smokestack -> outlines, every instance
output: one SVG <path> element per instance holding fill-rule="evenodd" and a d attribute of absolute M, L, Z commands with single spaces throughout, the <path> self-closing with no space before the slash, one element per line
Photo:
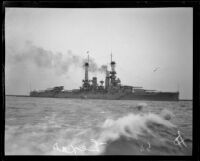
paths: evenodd
<path fill-rule="evenodd" d="M 92 82 L 93 89 L 96 89 L 97 87 L 97 77 L 93 77 Z"/>
<path fill-rule="evenodd" d="M 106 72 L 105 85 L 105 89 L 108 89 L 109 85 L 109 81 L 110 75 L 109 77 L 109 72 L 106 67 Z"/>

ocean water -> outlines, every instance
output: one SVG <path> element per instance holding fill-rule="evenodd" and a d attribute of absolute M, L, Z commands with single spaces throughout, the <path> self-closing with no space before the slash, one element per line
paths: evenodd
<path fill-rule="evenodd" d="M 6 96 L 5 119 L 5 155 L 192 155 L 192 101 L 166 102 L 168 101 L 145 101 L 123 100 L 100 100 L 78 99 L 46 98 L 20 97 Z"/>

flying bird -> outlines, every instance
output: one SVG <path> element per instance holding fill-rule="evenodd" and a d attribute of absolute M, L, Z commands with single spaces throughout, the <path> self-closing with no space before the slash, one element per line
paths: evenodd
<path fill-rule="evenodd" d="M 153 72 L 155 72 L 160 68 L 158 67 L 154 69 Z"/>

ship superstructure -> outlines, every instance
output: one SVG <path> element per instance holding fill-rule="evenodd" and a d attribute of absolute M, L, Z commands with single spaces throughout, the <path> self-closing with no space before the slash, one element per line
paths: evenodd
<path fill-rule="evenodd" d="M 112 60 L 112 53 L 111 56 L 111 60 L 110 64 L 111 70 L 109 71 L 106 65 L 105 74 L 105 81 L 102 80 L 98 82 L 97 77 L 92 77 L 92 80 L 89 79 L 89 70 L 90 66 L 89 59 L 89 54 L 87 61 L 84 63 L 85 75 L 84 79 L 82 81 L 82 85 L 79 89 L 69 90 L 64 90 L 64 86 L 59 86 L 42 91 L 32 91 L 30 92 L 30 96 L 35 97 L 51 97 L 64 98 L 68 98 L 101 99 L 113 99 L 132 100 L 145 100 L 174 101 L 178 101 L 179 99 L 179 92 L 161 92 L 154 90 L 146 90 L 141 87 L 136 87 L 132 86 L 124 85 L 121 84 L 121 80 L 117 77 L 117 73 L 115 69 L 116 65 L 116 62 Z"/>
<path fill-rule="evenodd" d="M 116 92 L 122 89 L 124 87 L 121 84 L 121 83 L 120 79 L 116 77 L 116 72 L 115 68 L 116 64 L 115 61 L 112 61 L 112 54 L 111 57 L 111 64 L 110 62 L 111 67 L 111 71 L 108 71 L 108 69 L 106 65 L 105 74 L 105 81 L 101 80 L 98 85 L 97 78 L 98 77 L 93 77 L 92 80 L 89 80 L 88 74 L 89 68 L 89 58 L 88 61 L 84 64 L 85 70 L 85 79 L 83 80 L 83 84 L 81 88 L 80 87 L 80 91 L 85 92 L 89 91 L 90 92 L 95 92 L 93 91 L 100 92 Z M 129 86 L 130 88 L 132 87 L 130 86 Z M 126 88 L 128 87 L 127 85 Z"/>

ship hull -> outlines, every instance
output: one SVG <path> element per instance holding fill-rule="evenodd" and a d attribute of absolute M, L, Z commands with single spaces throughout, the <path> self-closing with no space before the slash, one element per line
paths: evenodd
<path fill-rule="evenodd" d="M 179 93 L 177 92 L 164 92 L 152 93 L 144 94 L 126 93 L 113 93 L 115 94 L 107 93 L 99 93 L 81 92 L 77 93 L 69 92 L 51 93 L 47 93 L 43 92 L 45 93 L 38 93 L 29 95 L 32 97 L 42 97 L 61 98 L 66 98 L 91 99 L 95 99 L 114 100 L 141 100 L 160 101 L 178 101 L 179 99 Z"/>

